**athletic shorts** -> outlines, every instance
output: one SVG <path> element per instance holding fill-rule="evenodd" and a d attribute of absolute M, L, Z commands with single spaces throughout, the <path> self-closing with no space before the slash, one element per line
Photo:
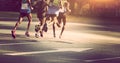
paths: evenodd
<path fill-rule="evenodd" d="M 65 18 L 66 18 L 66 14 L 61 12 L 59 12 L 58 19 Z"/>
<path fill-rule="evenodd" d="M 31 13 L 31 9 L 30 8 L 28 9 L 22 9 L 21 8 L 20 13 Z"/>
<path fill-rule="evenodd" d="M 44 11 L 43 13 L 39 12 L 38 11 L 37 16 L 38 18 L 42 19 L 46 17 L 46 13 Z"/>
<path fill-rule="evenodd" d="M 23 16 L 27 16 L 31 13 L 31 9 L 21 9 L 20 12 L 20 16 L 25 17 Z"/>

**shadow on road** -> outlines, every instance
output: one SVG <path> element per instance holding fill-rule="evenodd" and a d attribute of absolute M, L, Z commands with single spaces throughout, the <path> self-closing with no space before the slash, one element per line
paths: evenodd
<path fill-rule="evenodd" d="M 18 19 L 19 18 L 15 18 L 9 17 L 11 18 L 5 17 L 1 18 L 0 17 L 0 21 L 17 21 Z"/>
<path fill-rule="evenodd" d="M 13 26 L 11 26 L 0 24 L 0 29 L 12 30 L 14 26 L 16 24 L 13 24 Z M 22 30 L 26 30 L 26 28 L 20 27 L 19 27 L 16 29 Z"/>
<path fill-rule="evenodd" d="M 19 42 L 17 43 L 22 42 L 38 42 L 36 40 L 32 40 L 28 38 L 24 35 L 21 35 L 17 34 L 17 37 L 19 37 L 19 39 L 13 39 L 10 33 L 9 34 L 5 33 L 0 33 L 0 39 L 1 37 L 0 42 L 1 43 L 14 43 Z"/>
<path fill-rule="evenodd" d="M 111 31 L 120 32 L 120 18 L 118 17 L 106 17 L 102 18 L 95 18 L 97 22 L 96 21 L 95 25 L 99 25 L 103 27 L 96 28 L 95 26 L 93 29 L 107 31 Z"/>

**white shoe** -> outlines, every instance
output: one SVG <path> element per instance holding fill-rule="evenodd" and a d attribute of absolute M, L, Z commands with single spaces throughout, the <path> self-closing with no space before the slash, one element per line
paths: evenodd
<path fill-rule="evenodd" d="M 39 38 L 39 34 L 37 33 L 35 33 L 35 37 L 38 38 Z"/>

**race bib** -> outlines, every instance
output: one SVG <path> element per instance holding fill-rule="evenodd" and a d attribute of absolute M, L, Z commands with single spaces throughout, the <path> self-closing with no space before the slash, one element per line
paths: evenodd
<path fill-rule="evenodd" d="M 21 9 L 29 9 L 29 7 L 27 3 L 22 3 Z"/>

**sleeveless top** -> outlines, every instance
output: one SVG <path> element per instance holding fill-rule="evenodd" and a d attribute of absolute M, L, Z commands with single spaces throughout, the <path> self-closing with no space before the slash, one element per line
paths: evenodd
<path fill-rule="evenodd" d="M 54 6 L 49 6 L 48 9 L 47 14 L 56 14 L 57 16 L 57 11 L 60 9 L 58 7 L 53 5 Z"/>
<path fill-rule="evenodd" d="M 67 12 L 67 7 L 64 6 L 67 1 L 65 0 L 61 0 L 60 3 L 60 7 L 59 11 L 60 13 L 64 13 Z"/>
<path fill-rule="evenodd" d="M 21 4 L 21 8 L 20 12 L 23 13 L 31 13 L 31 10 L 29 5 L 27 1 L 28 0 L 22 0 Z"/>
<path fill-rule="evenodd" d="M 51 14 L 58 15 L 59 14 L 58 9 L 59 11 L 59 0 L 54 0 L 50 1 L 48 8 L 47 14 Z"/>

